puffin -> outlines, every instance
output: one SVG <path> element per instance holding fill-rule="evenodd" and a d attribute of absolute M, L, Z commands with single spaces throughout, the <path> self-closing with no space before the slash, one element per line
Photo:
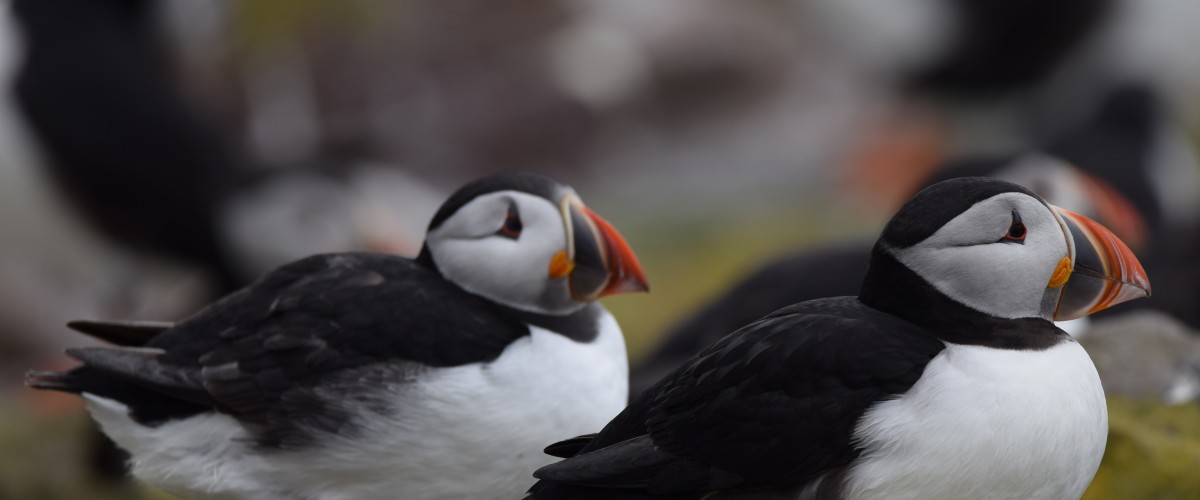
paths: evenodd
<path fill-rule="evenodd" d="M 1080 345 L 1052 321 L 1077 318 L 1150 293 L 1149 279 L 1132 251 L 1103 226 L 1078 214 L 1055 207 L 1024 187 L 991 178 L 954 178 L 925 188 L 904 204 L 884 228 L 870 254 L 869 268 L 858 295 L 816 299 L 784 307 L 726 336 L 691 359 L 647 391 L 598 432 L 549 445 L 547 453 L 566 458 L 533 473 L 540 480 L 526 497 L 536 499 L 639 498 L 765 499 L 1078 498 L 1090 483 L 1105 450 L 1107 427 L 1105 396 L 1094 365 Z"/>
<path fill-rule="evenodd" d="M 631 366 L 631 394 L 635 397 L 691 357 L 732 331 L 769 313 L 795 303 L 824 297 L 854 295 L 867 272 L 874 241 L 854 236 L 850 239 L 819 244 L 770 259 L 661 334 L 661 344 Z M 1138 306 L 1159 306 L 1183 319 L 1193 315 L 1185 299 L 1193 295 L 1186 286 L 1170 286 L 1185 280 L 1193 266 L 1179 259 L 1166 263 L 1156 258 L 1158 251 L 1146 243 L 1161 233 L 1123 188 L 1135 183 L 1113 181 L 1106 173 L 1127 167 L 1139 170 L 1147 166 L 1145 162 L 1124 163 L 1134 152 L 1110 150 L 1113 154 L 1105 161 L 1083 165 L 1074 163 L 1050 152 L 1031 151 L 1021 155 L 973 156 L 946 162 L 923 186 L 954 178 L 977 176 L 992 177 L 1030 187 L 1042 198 L 1100 222 L 1149 262 L 1164 264 L 1156 269 L 1170 269 L 1181 277 L 1155 276 L 1161 293 L 1151 299 L 1139 302 Z M 1074 333 L 1086 330 L 1090 316 L 1067 325 Z M 1098 133 L 1089 143 L 1097 147 L 1115 141 Z M 1192 234 L 1186 231 L 1175 231 L 1174 236 Z"/>
<path fill-rule="evenodd" d="M 356 252 L 315 255 L 284 265 L 178 323 L 79 321 L 68 326 L 117 345 L 66 350 L 83 364 L 67 372 L 30 371 L 27 386 L 78 394 L 103 432 L 131 455 L 131 473 L 145 483 L 191 499 L 386 499 L 519 498 L 534 482 L 529 472 L 552 461 L 540 452 L 547 441 L 596 429 L 619 413 L 627 401 L 627 364 L 623 335 L 615 319 L 596 300 L 607 295 L 648 290 L 645 274 L 629 245 L 611 225 L 586 207 L 571 187 L 531 173 L 502 173 L 470 182 L 451 195 L 433 216 L 421 252 L 414 260 L 390 254 Z"/>

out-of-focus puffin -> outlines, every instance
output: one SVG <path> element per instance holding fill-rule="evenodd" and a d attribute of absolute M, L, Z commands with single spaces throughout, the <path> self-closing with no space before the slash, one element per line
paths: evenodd
<path fill-rule="evenodd" d="M 1105 397 L 1093 364 L 1081 347 L 1051 320 L 1075 318 L 1149 293 L 1149 283 L 1133 252 L 1095 221 L 1052 206 L 1021 186 L 986 178 L 960 178 L 932 185 L 907 202 L 885 227 L 871 254 L 870 268 L 858 297 L 825 298 L 791 305 L 737 331 L 702 352 L 644 394 L 599 433 L 555 444 L 546 451 L 571 458 L 538 470 L 531 498 L 888 498 L 1078 498 L 1090 482 L 1105 448 L 1107 425 Z"/>
<path fill-rule="evenodd" d="M 624 339 L 614 318 L 594 300 L 607 294 L 646 290 L 644 274 L 628 245 L 611 226 L 585 207 L 572 189 L 538 174 L 508 173 L 476 180 L 453 194 L 433 217 L 423 251 L 415 260 L 385 254 L 353 253 L 317 255 L 288 264 L 176 325 L 76 323 L 75 328 L 115 342 L 123 347 L 71 349 L 67 353 L 85 364 L 67 373 L 30 372 L 30 387 L 79 393 L 106 434 L 132 454 L 132 473 L 143 481 L 190 498 L 322 499 L 419 498 L 515 498 L 531 485 L 530 471 L 551 461 L 540 452 L 546 441 L 599 428 L 622 409 L 627 397 Z"/>
<path fill-rule="evenodd" d="M 21 63 L 11 90 L 23 122 L 29 128 L 49 176 L 76 211 L 103 234 L 130 247 L 149 251 L 200 267 L 213 276 L 216 285 L 223 293 L 246 283 L 236 276 L 218 237 L 217 212 L 238 169 L 238 162 L 216 128 L 205 122 L 171 80 L 169 53 L 160 41 L 156 15 L 162 2 L 139 0 L 80 1 L 76 0 L 14 0 L 11 4 L 13 18 L 19 23 Z"/>

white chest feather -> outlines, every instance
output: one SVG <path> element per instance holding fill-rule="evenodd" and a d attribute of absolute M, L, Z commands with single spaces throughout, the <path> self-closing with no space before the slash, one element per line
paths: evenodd
<path fill-rule="evenodd" d="M 613 317 L 603 314 L 599 338 L 586 345 L 535 327 L 530 336 L 513 343 L 495 362 L 424 371 L 416 384 L 397 384 L 388 410 L 362 408 L 358 432 L 351 436 L 324 436 L 321 446 L 299 450 L 262 450 L 247 442 L 247 433 L 232 417 L 210 413 L 151 429 L 132 422 L 118 403 L 91 397 L 88 409 L 114 441 L 133 454 L 133 473 L 141 480 L 196 499 L 238 498 L 327 500 L 374 499 L 518 499 L 534 481 L 531 472 L 555 459 L 542 454 L 543 447 L 556 441 L 598 430 L 624 407 L 627 397 L 627 364 L 623 337 Z"/>
<path fill-rule="evenodd" d="M 866 447 L 862 459 L 848 472 L 845 497 L 859 499 L 927 499 L 952 498 L 1001 499 L 1054 499 L 1079 498 L 1094 475 L 1104 451 L 1107 433 L 1107 414 L 1102 386 L 1091 360 L 1077 342 L 1069 341 L 1043 351 L 1015 351 L 951 344 L 929 364 L 920 380 L 902 397 L 876 405 L 862 418 L 855 437 Z"/>

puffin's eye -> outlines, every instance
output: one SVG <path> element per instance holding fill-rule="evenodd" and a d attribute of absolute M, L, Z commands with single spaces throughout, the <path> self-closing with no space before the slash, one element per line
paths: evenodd
<path fill-rule="evenodd" d="M 523 229 L 523 225 L 517 212 L 515 206 L 510 206 L 505 219 L 501 227 L 498 232 L 500 235 L 514 239 L 518 239 Z"/>
<path fill-rule="evenodd" d="M 1012 221 L 1007 231 L 1000 241 L 1005 242 L 1019 243 L 1023 244 L 1027 233 L 1025 225 L 1024 225 L 1018 212 L 1014 210 L 1012 212 Z"/>

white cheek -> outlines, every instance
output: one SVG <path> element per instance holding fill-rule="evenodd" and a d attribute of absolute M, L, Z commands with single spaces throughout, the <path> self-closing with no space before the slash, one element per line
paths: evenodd
<path fill-rule="evenodd" d="M 554 254 L 566 248 L 565 226 L 557 207 L 546 200 L 523 193 L 506 192 L 500 204 L 482 199 L 463 208 L 429 236 L 428 242 L 433 259 L 443 276 L 470 292 L 518 309 L 543 313 L 563 313 L 572 311 L 583 305 L 572 301 L 563 280 L 552 280 L 549 275 L 549 266 Z M 515 202 L 522 221 L 522 230 L 518 239 L 512 239 L 496 234 L 509 207 L 509 200 Z"/>
<path fill-rule="evenodd" d="M 1008 318 L 1041 316 L 1049 279 L 1058 263 L 1069 251 L 1061 229 L 1053 214 L 1039 202 L 1026 196 L 1006 194 L 980 204 L 949 223 L 925 241 L 911 247 L 892 251 L 896 258 L 947 296 L 974 309 L 996 316 Z M 969 243 L 1000 239 L 1011 217 L 1009 207 L 1014 205 L 1023 216 L 1028 229 L 1024 243 Z"/>
<path fill-rule="evenodd" d="M 924 278 L 945 295 L 982 312 L 1002 317 L 1015 317 L 1035 315 L 1039 312 L 1046 281 L 1040 278 L 1045 271 L 1030 258 L 1026 247 L 1009 244 L 995 244 L 965 247 L 952 247 L 932 249 L 921 249 L 915 252 L 902 252 L 896 257 L 908 267 Z"/>
<path fill-rule="evenodd" d="M 435 259 L 438 267 L 446 277 L 468 290 L 478 294 L 487 296 L 494 292 L 506 291 L 505 295 L 516 301 L 529 299 L 517 285 L 521 281 L 528 281 L 535 271 L 532 259 L 520 257 L 520 248 L 516 241 L 498 237 L 489 237 L 475 240 L 449 240 L 442 243 Z"/>
<path fill-rule="evenodd" d="M 565 248 L 562 231 L 539 231 L 537 227 L 526 225 L 519 240 L 500 237 L 490 237 L 481 239 L 449 240 L 441 242 L 434 260 L 444 276 L 470 292 L 519 309 L 547 313 L 561 306 L 573 306 L 577 304 L 555 304 L 549 296 L 561 295 L 566 300 L 570 300 L 566 290 L 553 290 L 555 283 L 549 276 L 549 264 L 555 252 Z"/>

